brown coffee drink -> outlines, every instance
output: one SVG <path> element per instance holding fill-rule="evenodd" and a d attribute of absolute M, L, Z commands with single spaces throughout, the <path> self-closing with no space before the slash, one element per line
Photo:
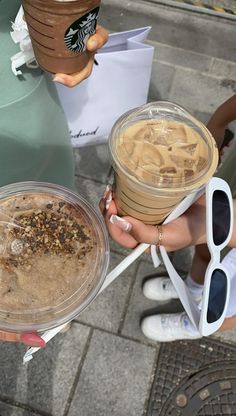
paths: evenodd
<path fill-rule="evenodd" d="M 100 0 L 23 0 L 23 4 L 24 12 L 36 59 L 42 69 L 52 73 L 62 73 L 71 74 L 82 70 L 87 64 L 91 55 L 86 49 L 86 43 L 90 36 L 95 33 L 98 14 L 99 12 Z"/>
<path fill-rule="evenodd" d="M 214 140 L 210 133 L 205 126 L 180 107 L 173 103 L 163 102 L 157 102 L 148 104 L 138 109 L 132 110 L 120 118 L 115 125 L 112 131 L 109 142 L 112 161 L 115 172 L 115 184 L 114 195 L 119 215 L 130 215 L 148 224 L 160 224 L 181 201 L 188 194 L 201 188 L 210 178 L 216 170 L 218 159 L 218 151 Z"/>

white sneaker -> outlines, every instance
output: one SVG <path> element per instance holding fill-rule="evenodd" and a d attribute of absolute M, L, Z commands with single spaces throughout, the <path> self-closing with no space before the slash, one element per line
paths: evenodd
<path fill-rule="evenodd" d="M 179 297 L 176 291 L 170 278 L 166 277 L 158 277 L 149 279 L 144 283 L 143 288 L 143 292 L 145 297 L 152 300 L 161 301 L 165 301 L 173 299 L 178 299 Z"/>
<path fill-rule="evenodd" d="M 141 328 L 143 333 L 146 337 L 155 341 L 162 342 L 168 342 L 177 340 L 188 339 L 196 339 L 201 338 L 200 334 L 195 328 L 192 324 L 185 312 L 181 313 L 175 314 L 162 314 L 149 316 L 144 318 L 141 323 Z"/>
<path fill-rule="evenodd" d="M 145 297 L 152 300 L 161 301 L 167 301 L 173 299 L 178 299 L 179 297 L 171 280 L 167 277 L 158 277 L 149 279 L 144 283 L 143 288 L 143 293 Z M 202 299 L 202 294 L 203 290 L 199 292 L 199 290 L 193 290 L 189 289 L 189 290 L 193 297 L 196 302 L 196 303 L 201 304 L 200 303 Z"/>

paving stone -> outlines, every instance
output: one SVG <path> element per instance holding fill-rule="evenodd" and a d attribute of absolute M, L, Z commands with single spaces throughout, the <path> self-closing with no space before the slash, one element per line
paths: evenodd
<path fill-rule="evenodd" d="M 176 269 L 185 273 L 189 272 L 189 271 L 191 268 L 193 255 L 194 253 L 194 249 L 192 246 L 191 248 L 187 248 L 185 249 L 179 250 L 173 253 L 172 257 L 172 261 L 174 266 Z"/>
<path fill-rule="evenodd" d="M 207 15 L 200 14 L 185 10 L 180 10 L 177 8 L 172 8 L 159 4 L 154 4 L 153 1 L 131 0 L 104 0 L 102 4 L 100 16 L 100 23 L 113 31 L 117 31 L 128 30 L 132 28 L 143 27 L 147 25 L 153 26 L 148 39 L 198 53 L 216 57 L 222 59 L 235 61 L 235 40 L 236 28 L 235 21 Z"/>
<path fill-rule="evenodd" d="M 224 342 L 224 341 L 229 342 L 236 343 L 236 328 L 233 328 L 233 329 L 226 331 L 222 332 L 218 332 L 213 335 L 213 337 L 215 337 L 219 339 Z"/>
<path fill-rule="evenodd" d="M 203 5 L 207 5 L 217 7 L 217 6 L 220 7 L 230 8 L 230 9 L 234 10 L 236 9 L 235 2 L 234 0 L 203 0 L 202 3 Z M 196 0 L 196 7 L 198 2 Z"/>
<path fill-rule="evenodd" d="M 129 289 L 136 272 L 137 264 L 135 263 L 127 269 L 98 296 L 92 303 L 77 319 L 80 322 L 114 332 L 117 332 L 122 318 L 124 309 L 126 305 Z M 122 261 L 124 257 L 113 253 L 111 253 L 111 257 L 109 271 L 111 270 Z"/>
<path fill-rule="evenodd" d="M 105 187 L 103 183 L 96 182 L 92 180 L 88 179 L 85 179 L 79 176 L 77 176 L 75 180 L 75 185 L 76 191 L 88 201 L 101 216 L 101 214 L 99 210 L 99 202 L 105 190 Z"/>
<path fill-rule="evenodd" d="M 199 72 L 181 68 L 176 68 L 175 74 L 169 98 L 173 101 L 178 103 L 191 112 L 196 111 L 206 112 L 212 114 L 219 105 L 233 95 L 236 90 L 236 83 L 234 84 L 227 82 L 223 79 L 210 76 Z"/>
<path fill-rule="evenodd" d="M 153 62 L 152 70 L 151 79 L 148 98 L 149 96 L 149 101 L 162 100 L 167 100 L 169 96 L 169 94 L 173 79 L 175 71 L 175 68 L 171 65 L 157 61 Z"/>
<path fill-rule="evenodd" d="M 127 249 L 123 247 L 114 241 L 110 238 L 109 240 L 110 244 L 110 248 L 112 252 L 115 252 L 125 256 L 127 256 L 131 253 L 131 249 Z"/>
<path fill-rule="evenodd" d="M 155 349 L 132 341 L 98 331 L 94 331 L 86 358 L 68 416 L 86 416 L 90 415 L 103 416 L 142 416 L 144 411 L 145 402 L 151 386 L 149 385 L 156 353 Z"/>
<path fill-rule="evenodd" d="M 147 339 L 142 333 L 140 327 L 140 321 L 142 317 L 151 314 L 155 313 L 159 313 L 178 312 L 182 310 L 182 307 L 179 301 L 177 300 L 170 302 L 159 302 L 151 300 L 145 298 L 142 291 L 142 285 L 145 279 L 148 277 L 160 276 L 167 275 L 163 265 L 156 269 L 154 269 L 153 265 L 143 262 L 141 262 L 137 273 L 136 278 L 135 284 L 132 291 L 132 295 L 130 299 L 129 305 L 122 330 L 121 329 L 121 334 L 142 342 L 150 343 L 158 347 L 158 344 Z"/>
<path fill-rule="evenodd" d="M 110 168 L 110 163 L 108 155 L 108 144 L 101 144 L 99 145 L 93 145 L 74 149 L 76 168 L 75 170 L 76 174 L 87 178 L 94 179 L 101 182 L 106 183 L 106 179 Z"/>
<path fill-rule="evenodd" d="M 35 413 L 30 412 L 26 410 L 22 409 L 18 407 L 13 406 L 9 404 L 4 403 L 0 401 L 0 415 L 3 416 L 37 416 L 37 414 Z"/>
<path fill-rule="evenodd" d="M 19 408 L 19 407 L 12 406 L 12 405 L 1 402 L 0 403 L 0 415 L 3 416 L 40 416 L 39 413 L 33 412 Z"/>
<path fill-rule="evenodd" d="M 207 125 L 208 122 L 212 114 L 203 112 L 201 111 L 193 111 L 193 115 L 205 125 Z"/>
<path fill-rule="evenodd" d="M 45 349 L 37 353 L 32 361 L 25 366 L 22 363 L 23 351 L 25 350 L 22 346 L 6 343 L 0 343 L 0 359 L 1 363 L 0 382 L 0 395 L 30 406 L 32 408 L 52 414 L 54 416 L 62 416 L 64 411 L 77 370 L 80 363 L 89 333 L 89 328 L 74 323 L 71 329 L 67 333 L 59 335 L 50 342 Z"/>
<path fill-rule="evenodd" d="M 212 60 L 211 56 L 206 55 L 197 53 L 192 51 L 172 46 L 158 42 L 154 42 L 150 41 L 149 43 L 153 45 L 155 49 L 154 52 L 154 59 L 163 63 L 166 63 L 187 68 L 191 68 L 203 72 L 208 72 L 211 64 Z"/>
<path fill-rule="evenodd" d="M 229 79 L 236 80 L 236 64 L 235 62 L 227 61 L 215 58 L 214 60 L 213 58 L 212 64 L 210 69 L 210 73 L 216 76 L 219 76 L 223 78 Z M 234 60 L 236 57 L 236 53 L 234 56 Z"/>
<path fill-rule="evenodd" d="M 105 185 L 94 181 L 90 179 L 85 179 L 79 176 L 77 176 L 75 180 L 75 187 L 76 191 L 88 201 L 93 207 L 100 216 L 101 216 L 101 214 L 99 208 L 99 202 L 105 190 Z M 120 246 L 120 245 L 116 243 L 110 238 L 109 239 L 110 245 L 110 249 L 111 251 L 115 251 L 119 253 L 124 255 L 128 255 L 130 252 L 130 250 L 125 249 Z"/>

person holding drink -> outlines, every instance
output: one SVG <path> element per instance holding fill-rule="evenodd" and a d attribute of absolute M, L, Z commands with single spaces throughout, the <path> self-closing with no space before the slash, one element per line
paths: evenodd
<path fill-rule="evenodd" d="M 75 86 L 89 76 L 93 68 L 95 52 L 106 42 L 108 34 L 105 29 L 98 27 L 96 33 L 87 40 L 86 51 L 86 61 L 82 62 L 84 66 L 78 65 L 79 70 L 71 73 L 56 72 L 53 76 L 45 73 L 40 69 L 31 70 L 25 66 L 22 76 L 16 77 L 11 70 L 11 56 L 18 52 L 18 48 L 13 42 L 10 35 L 11 25 L 21 5 L 21 0 L 0 0 L 0 45 L 1 61 L 0 86 L 0 186 L 23 181 L 41 181 L 55 183 L 73 189 L 74 185 L 74 164 L 72 148 L 66 119 L 61 107 L 59 101 L 53 81 L 60 82 L 69 87 Z M 17 334 L 0 331 L 0 340 L 23 342 L 27 345 L 43 347 L 44 341 L 36 334 Z M 81 56 L 76 55 L 79 61 Z M 92 6 L 91 1 L 88 7 Z"/>
<path fill-rule="evenodd" d="M 161 244 L 169 251 L 174 251 L 192 245 L 196 246 L 191 272 L 187 275 L 186 283 L 190 292 L 199 304 L 202 298 L 204 278 L 210 258 L 206 243 L 206 225 L 205 220 L 206 214 L 205 210 L 206 202 L 205 197 L 201 197 L 186 213 L 171 223 L 157 227 L 149 224 L 127 215 L 121 215 L 116 203 L 116 195 L 112 201 L 112 189 L 107 189 L 104 197 L 100 203 L 110 235 L 115 241 L 128 248 L 134 248 L 138 243 Z M 200 338 L 201 336 L 189 319 L 186 313 L 179 314 L 167 314 L 153 315 L 143 319 L 141 325 L 142 331 L 147 337 L 157 341 L 172 341 L 180 339 L 191 339 Z M 208 124 L 208 128 L 215 137 L 218 147 L 221 148 L 223 142 L 225 130 L 230 122 L 236 119 L 236 94 L 216 109 Z M 143 288 L 144 295 L 149 299 L 163 301 L 179 298 L 171 280 L 167 277 L 151 278 L 145 282 Z M 232 276 L 230 299 L 225 320 L 220 330 L 230 329 L 236 327 L 236 311 L 234 305 L 234 296 L 236 292 L 236 274 L 233 259 L 236 251 L 232 251 L 223 259 Z M 217 171 L 216 176 L 223 178 L 229 183 L 234 199 L 236 195 L 236 181 L 235 170 L 236 148 L 234 147 L 226 160 Z M 230 248 L 236 247 L 236 228 L 234 224 L 233 236 L 229 244 Z M 219 218 L 219 221 L 224 222 L 224 218 Z M 234 200 L 234 217 L 236 206 Z"/>
<path fill-rule="evenodd" d="M 191 292 L 199 302 L 202 298 L 204 279 L 207 267 L 210 261 L 210 254 L 206 244 L 201 244 L 196 246 L 191 270 L 188 274 L 186 281 Z M 219 150 L 222 148 L 226 129 L 228 124 L 236 120 L 236 95 L 234 95 L 219 106 L 210 119 L 207 126 L 215 139 Z M 152 279 L 146 282 L 143 287 L 143 291 L 146 297 L 156 300 L 169 300 L 173 298 L 178 298 L 177 294 L 172 284 L 168 278 L 164 277 L 159 279 Z M 233 146 L 227 158 L 219 167 L 215 176 L 225 179 L 230 186 L 233 198 L 236 198 L 236 180 L 235 171 L 236 147 Z M 175 317 L 170 315 L 168 316 L 150 317 L 144 322 L 144 326 L 154 321 L 166 320 L 169 324 L 166 326 L 172 327 L 172 322 L 177 319 L 180 325 L 175 325 L 175 329 L 174 334 L 172 330 L 171 340 L 190 338 L 195 335 L 195 331 L 192 330 L 191 325 L 185 325 L 184 331 L 180 315 Z M 231 284 L 231 299 L 227 313 L 227 317 L 221 329 L 224 330 L 234 328 L 236 324 L 234 303 L 233 296 L 235 294 L 234 290 L 235 276 Z M 233 254 L 235 257 L 235 252 L 229 253 L 228 260 L 226 255 L 229 250 L 225 249 L 223 252 L 223 257 L 234 277 L 235 269 L 232 262 Z M 158 339 L 160 335 L 155 333 L 154 337 Z M 147 336 L 149 335 L 149 331 L 147 331 Z"/>

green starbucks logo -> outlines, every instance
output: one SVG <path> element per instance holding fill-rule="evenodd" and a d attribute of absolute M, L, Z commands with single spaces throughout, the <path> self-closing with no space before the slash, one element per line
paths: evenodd
<path fill-rule="evenodd" d="M 68 29 L 65 34 L 64 40 L 67 48 L 76 53 L 80 53 L 86 51 L 86 44 L 89 37 L 95 33 L 96 29 L 98 13 L 99 13 L 99 6 L 83 16 L 72 24 Z"/>

